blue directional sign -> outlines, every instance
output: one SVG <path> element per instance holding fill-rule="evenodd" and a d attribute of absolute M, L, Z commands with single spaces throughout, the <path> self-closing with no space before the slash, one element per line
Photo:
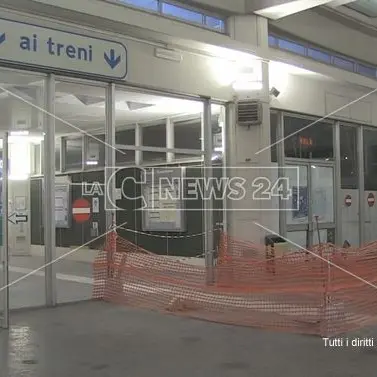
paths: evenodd
<path fill-rule="evenodd" d="M 81 73 L 87 75 L 112 79 L 124 79 L 127 74 L 127 49 L 122 43 L 104 39 L 90 37 L 60 30 L 42 27 L 35 25 L 12 21 L 0 18 L 0 62 L 44 69 L 49 71 Z"/>

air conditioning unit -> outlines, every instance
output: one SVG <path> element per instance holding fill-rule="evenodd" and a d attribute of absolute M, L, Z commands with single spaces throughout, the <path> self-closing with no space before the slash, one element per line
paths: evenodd
<path fill-rule="evenodd" d="M 254 126 L 262 124 L 263 119 L 262 104 L 260 101 L 250 100 L 241 100 L 237 102 L 237 124 L 240 126 L 248 126 L 246 127 Z"/>

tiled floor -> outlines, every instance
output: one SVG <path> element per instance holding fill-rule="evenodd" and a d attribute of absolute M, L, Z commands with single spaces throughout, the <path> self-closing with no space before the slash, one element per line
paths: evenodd
<path fill-rule="evenodd" d="M 23 311 L 11 313 L 12 328 L 8 331 L 0 331 L 0 377 L 194 377 L 330 377 L 367 377 L 376 375 L 377 348 L 325 348 L 323 340 L 315 337 L 293 335 L 239 327 L 227 326 L 113 305 L 101 302 L 85 302 L 56 308 Z M 377 336 L 377 329 L 369 329 L 353 336 Z"/>
<path fill-rule="evenodd" d="M 45 305 L 45 288 L 44 269 L 39 269 L 45 263 L 43 258 L 34 256 L 32 257 L 12 257 L 10 261 L 9 278 L 11 284 L 9 289 L 10 299 L 10 309 L 40 306 Z M 92 264 L 88 263 L 69 260 L 59 260 L 54 264 L 57 274 L 57 299 L 59 303 L 74 302 L 74 301 L 87 300 L 92 298 Z M 2 284 L 2 272 L 0 268 L 0 284 Z"/>

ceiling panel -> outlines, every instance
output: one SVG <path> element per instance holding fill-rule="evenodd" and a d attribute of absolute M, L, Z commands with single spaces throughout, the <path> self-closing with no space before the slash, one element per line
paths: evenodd
<path fill-rule="evenodd" d="M 376 18 L 377 16 L 377 0 L 357 0 L 346 5 L 346 7 L 347 7 L 356 11 L 368 17 L 372 18 Z"/>

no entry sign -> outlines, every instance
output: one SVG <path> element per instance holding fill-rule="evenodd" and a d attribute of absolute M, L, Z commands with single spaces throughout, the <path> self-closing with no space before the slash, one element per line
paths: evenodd
<path fill-rule="evenodd" d="M 373 207 L 375 203 L 375 197 L 373 193 L 369 193 L 367 199 L 367 200 L 369 207 Z"/>
<path fill-rule="evenodd" d="M 352 202 L 352 200 L 351 195 L 346 195 L 345 198 L 345 204 L 347 207 L 351 206 Z"/>
<path fill-rule="evenodd" d="M 85 222 L 89 220 L 91 215 L 91 207 L 89 201 L 83 198 L 81 198 L 74 201 L 72 207 L 72 211 L 73 217 L 76 222 L 81 223 Z"/>

